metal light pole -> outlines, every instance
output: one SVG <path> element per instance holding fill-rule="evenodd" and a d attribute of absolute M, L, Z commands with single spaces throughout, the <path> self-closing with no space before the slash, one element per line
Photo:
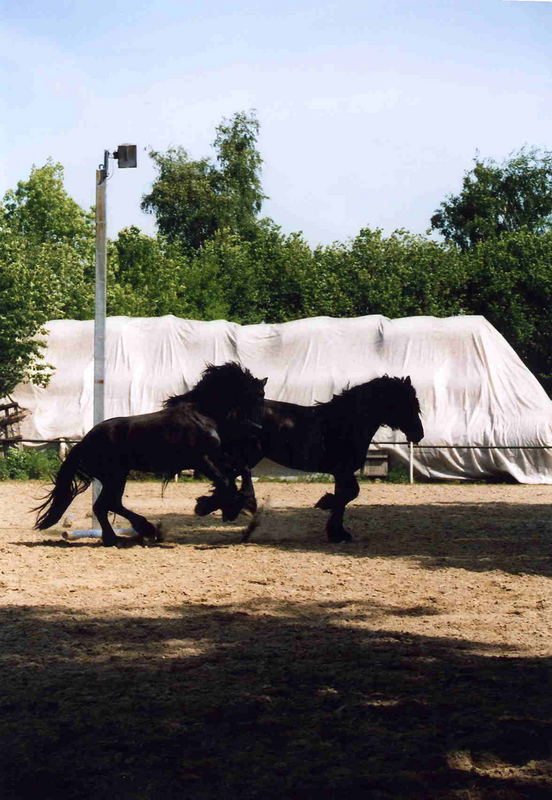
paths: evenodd
<path fill-rule="evenodd" d="M 110 152 L 105 150 L 103 163 L 96 171 L 96 204 L 95 267 L 95 314 L 94 337 L 94 383 L 93 406 L 93 424 L 97 424 L 105 418 L 104 408 L 105 402 L 105 342 L 106 320 L 106 274 L 107 252 L 107 184 Z M 119 168 L 133 168 L 137 167 L 136 145 L 123 144 L 111 156 L 118 161 Z"/>
<path fill-rule="evenodd" d="M 117 160 L 119 168 L 135 168 L 137 164 L 137 145 L 124 144 L 118 146 L 117 150 L 111 154 L 108 150 L 104 150 L 104 161 L 96 171 L 95 258 L 95 307 L 94 330 L 94 378 L 93 401 L 93 425 L 105 420 L 105 352 L 106 330 L 106 280 L 107 246 L 107 185 L 110 156 Z M 100 537 L 102 532 L 98 528 L 98 522 L 92 510 L 92 529 L 73 531 L 70 536 L 64 533 L 64 538 Z M 94 504 L 101 490 L 101 484 L 95 479 L 92 486 Z"/>
<path fill-rule="evenodd" d="M 94 336 L 94 380 L 93 403 L 93 424 L 96 425 L 104 419 L 105 346 L 106 312 L 106 274 L 107 252 L 107 186 L 109 153 L 106 149 L 104 153 L 104 162 L 96 171 L 96 215 L 95 246 L 95 301 Z"/>
<path fill-rule="evenodd" d="M 95 425 L 104 420 L 105 416 L 105 352 L 106 330 L 106 275 L 107 253 L 107 186 L 110 152 L 104 150 L 104 161 L 96 171 L 96 197 L 95 268 L 95 307 L 94 330 L 94 379 L 93 402 L 93 424 Z M 137 145 L 123 144 L 112 155 L 118 162 L 118 168 L 135 168 L 137 164 Z M 102 486 L 94 479 L 93 484 L 93 503 L 97 498 Z M 93 526 L 97 527 L 97 521 L 93 515 Z"/>

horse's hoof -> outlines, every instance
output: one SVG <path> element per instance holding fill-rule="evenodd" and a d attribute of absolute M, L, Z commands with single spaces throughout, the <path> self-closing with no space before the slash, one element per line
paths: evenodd
<path fill-rule="evenodd" d="M 219 506 L 217 502 L 213 496 L 201 496 L 197 498 L 194 513 L 199 516 L 205 516 L 211 513 L 216 510 Z"/>
<path fill-rule="evenodd" d="M 243 499 L 238 496 L 237 500 L 223 507 L 222 508 L 222 518 L 224 522 L 234 522 L 244 508 Z"/>
<path fill-rule="evenodd" d="M 327 493 L 321 497 L 316 503 L 314 507 L 324 510 L 331 510 L 334 508 L 335 494 Z"/>
<path fill-rule="evenodd" d="M 348 542 L 353 540 L 353 538 L 349 532 L 344 529 L 340 531 L 335 531 L 328 534 L 328 541 L 333 543 Z"/>

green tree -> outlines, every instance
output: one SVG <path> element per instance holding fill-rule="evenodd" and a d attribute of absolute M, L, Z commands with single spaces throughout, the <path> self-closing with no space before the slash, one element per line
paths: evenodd
<path fill-rule="evenodd" d="M 464 175 L 461 193 L 447 197 L 431 219 L 431 227 L 441 233 L 447 242 L 455 243 L 463 249 L 467 249 L 484 240 L 524 228 L 533 232 L 540 233 L 550 229 L 552 222 L 552 152 L 522 148 L 501 165 L 490 159 L 484 160 L 477 158 L 473 169 Z"/>
<path fill-rule="evenodd" d="M 257 217 L 264 201 L 260 181 L 261 158 L 256 147 L 259 125 L 254 114 L 237 113 L 228 121 L 224 121 L 218 126 L 214 145 L 217 160 L 206 158 L 192 161 L 184 147 L 172 148 L 165 153 L 154 151 L 150 153 L 158 172 L 150 192 L 142 197 L 142 209 L 155 215 L 159 232 L 170 242 L 178 242 L 186 252 L 195 252 L 219 230 L 226 229 L 244 239 L 251 239 L 255 234 Z"/>
<path fill-rule="evenodd" d="M 81 257 L 89 259 L 94 250 L 94 221 L 91 213 L 86 212 L 65 192 L 63 168 L 61 164 L 48 161 L 43 167 L 33 166 L 29 177 L 26 181 L 18 182 L 16 189 L 7 191 L 0 204 L 0 227 L 24 238 L 32 244 L 50 244 L 68 243 Z"/>
<path fill-rule="evenodd" d="M 533 233 L 525 229 L 505 234 L 498 239 L 492 239 L 482 242 L 464 255 L 469 281 L 466 287 L 466 303 L 469 313 L 482 314 L 498 329 L 541 382 L 548 392 L 552 392 L 552 354 L 550 348 L 552 337 L 552 308 L 550 302 L 552 294 L 552 230 L 542 234 Z"/>
<path fill-rule="evenodd" d="M 254 237 L 257 230 L 257 217 L 261 210 L 265 196 L 262 191 L 260 176 L 262 159 L 257 149 L 257 142 L 259 131 L 259 123 L 254 115 L 241 112 L 236 114 L 229 120 L 225 120 L 217 127 L 214 145 L 219 166 L 214 173 L 214 184 L 218 195 L 223 199 L 227 217 L 226 221 L 221 220 L 221 227 L 228 227 L 243 238 L 248 240 Z"/>
<path fill-rule="evenodd" d="M 28 180 L 18 182 L 16 189 L 7 191 L 0 203 L 0 396 L 9 393 L 19 381 L 28 380 L 40 383 L 47 379 L 49 369 L 42 362 L 42 347 L 39 335 L 46 320 L 61 317 L 88 318 L 93 310 L 94 231 L 92 219 L 66 192 L 63 185 L 63 167 L 50 161 L 42 167 L 33 167 Z"/>
<path fill-rule="evenodd" d="M 261 320 L 269 322 L 282 322 L 309 316 L 318 305 L 316 297 L 315 266 L 311 249 L 299 233 L 283 234 L 278 225 L 266 220 L 256 239 L 249 244 L 250 258 L 257 277 L 258 287 L 259 316 Z"/>
<path fill-rule="evenodd" d="M 313 299 L 313 288 L 316 284 L 313 268 L 312 250 L 299 234 L 284 235 L 278 227 L 265 219 L 259 225 L 256 237 L 249 242 L 225 229 L 216 233 L 188 263 L 183 279 L 194 316 L 206 319 L 223 318 L 242 323 L 279 322 L 306 316 L 316 303 Z"/>
<path fill-rule="evenodd" d="M 457 250 L 404 231 L 397 231 L 386 237 L 380 229 L 373 230 L 365 228 L 348 244 L 337 243 L 318 249 L 315 253 L 317 283 L 324 288 L 321 299 L 325 313 L 346 317 L 380 313 L 390 317 L 397 317 L 424 314 L 440 316 L 461 313 L 464 306 L 463 296 L 466 277 L 464 264 Z"/>
<path fill-rule="evenodd" d="M 192 309 L 189 302 L 184 279 L 185 258 L 175 246 L 167 244 L 161 237 L 151 237 L 144 234 L 135 225 L 120 231 L 117 238 L 109 244 L 108 257 L 110 277 L 107 284 L 107 313 L 132 316 L 157 316 L 169 313 L 186 317 Z"/>
<path fill-rule="evenodd" d="M 8 395 L 20 381 L 31 380 L 38 384 L 46 383 L 49 368 L 41 362 L 43 346 L 38 336 L 49 316 L 51 298 L 56 292 L 56 282 L 51 269 L 40 260 L 30 260 L 20 239 L 5 231 L 0 231 L 0 398 Z"/>
<path fill-rule="evenodd" d="M 93 313 L 94 249 L 94 227 L 92 214 L 84 211 L 66 192 L 63 182 L 63 167 L 59 164 L 48 161 L 43 167 L 32 167 L 28 180 L 18 182 L 16 189 L 7 191 L 0 203 L 0 231 L 4 239 L 4 253 L 17 251 L 19 261 L 26 264 L 30 270 L 34 266 L 44 277 L 48 272 L 49 293 L 43 296 L 44 311 L 49 319 L 63 317 L 81 319 L 90 317 Z M 6 250 L 6 241 L 11 243 Z"/>

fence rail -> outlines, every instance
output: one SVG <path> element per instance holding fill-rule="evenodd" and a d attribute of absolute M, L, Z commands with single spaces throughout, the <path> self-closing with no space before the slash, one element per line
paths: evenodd
<path fill-rule="evenodd" d="M 429 445 L 413 444 L 413 449 L 457 449 L 480 450 L 541 450 L 552 449 L 552 443 L 544 445 L 469 445 L 455 444 L 433 444 Z M 62 443 L 71 444 L 77 444 L 82 438 L 66 438 L 62 437 L 54 439 L 32 439 L 15 437 L 0 440 L 8 443 L 13 442 L 33 444 L 58 444 Z M 372 441 L 370 445 L 377 446 L 409 446 L 408 441 Z"/>
<path fill-rule="evenodd" d="M 414 484 L 414 450 L 499 450 L 509 450 L 532 451 L 552 449 L 552 444 L 548 445 L 462 445 L 440 444 L 424 445 L 409 443 L 405 441 L 372 441 L 371 445 L 376 447 L 407 446 L 409 450 L 409 482 Z M 58 445 L 60 457 L 65 457 L 67 446 L 78 443 L 81 439 L 61 437 L 53 440 L 37 439 L 28 439 L 16 437 L 0 438 L 0 443 L 4 446 L 8 444 L 44 444 Z"/>

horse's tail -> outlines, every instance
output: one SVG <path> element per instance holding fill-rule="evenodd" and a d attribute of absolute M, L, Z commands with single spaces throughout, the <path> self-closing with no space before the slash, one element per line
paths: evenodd
<path fill-rule="evenodd" d="M 58 522 L 64 512 L 76 496 L 86 490 L 92 481 L 92 477 L 87 474 L 80 462 L 82 443 L 77 443 L 68 454 L 59 469 L 55 479 L 54 487 L 48 494 L 44 502 L 33 510 L 39 512 L 34 528 L 41 530 L 47 528 Z"/>

